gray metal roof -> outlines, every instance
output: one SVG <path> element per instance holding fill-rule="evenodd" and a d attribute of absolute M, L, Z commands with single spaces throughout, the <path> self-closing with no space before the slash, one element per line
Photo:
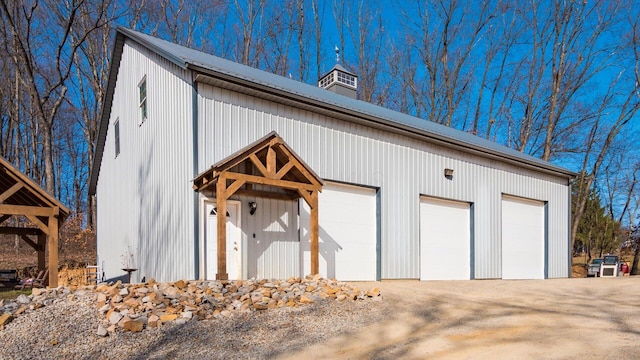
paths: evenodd
<path fill-rule="evenodd" d="M 304 102 L 322 106 L 370 121 L 411 132 L 422 138 L 452 145 L 464 151 L 466 149 L 511 161 L 515 161 L 569 178 L 575 177 L 575 173 L 569 170 L 496 143 L 462 131 L 369 103 L 343 96 L 321 88 L 247 66 L 122 27 L 118 27 L 117 30 L 111 70 L 101 122 L 95 160 L 90 179 L 90 192 L 94 194 L 109 118 L 111 102 L 108 98 L 113 96 L 113 89 L 117 75 L 117 68 L 124 43 L 123 38 L 130 38 L 183 68 L 187 68 L 210 75 L 222 76 L 227 79 L 231 78 L 263 88 L 272 89 Z"/>
<path fill-rule="evenodd" d="M 328 72 L 325 75 L 321 76 L 321 78 L 325 76 L 335 70 L 338 70 L 342 72 L 356 76 L 358 76 L 357 75 L 346 69 L 341 65 L 338 63 L 336 64 L 335 64 L 333 68 Z"/>

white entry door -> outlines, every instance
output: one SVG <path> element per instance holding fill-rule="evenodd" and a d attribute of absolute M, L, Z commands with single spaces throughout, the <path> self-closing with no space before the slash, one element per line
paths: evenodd
<path fill-rule="evenodd" d="M 334 183 L 326 183 L 319 196 L 319 270 L 322 277 L 348 281 L 375 281 L 377 276 L 377 241 L 376 190 L 370 188 Z M 305 201 L 301 200 L 300 220 L 301 234 L 301 250 L 303 254 L 303 274 L 309 274 L 310 266 L 309 225 L 310 211 Z"/>
<path fill-rule="evenodd" d="M 420 280 L 470 280 L 471 255 L 471 226 L 470 203 L 432 198 L 421 198 L 420 206 Z"/>
<path fill-rule="evenodd" d="M 545 237 L 545 217 L 544 202 L 537 201 L 514 197 L 504 196 L 502 200 L 502 279 L 544 279 L 545 253 L 544 241 Z"/>
<path fill-rule="evenodd" d="M 241 261 L 242 257 L 241 244 L 240 213 L 240 202 L 234 201 L 227 201 L 226 247 L 227 271 L 230 280 L 242 279 L 242 265 Z M 205 235 L 206 239 L 206 256 L 207 279 L 212 280 L 216 280 L 217 268 L 217 212 L 216 203 L 205 203 L 206 225 Z"/>

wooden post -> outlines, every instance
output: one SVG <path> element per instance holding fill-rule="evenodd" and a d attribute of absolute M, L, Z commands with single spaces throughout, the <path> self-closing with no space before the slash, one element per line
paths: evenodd
<path fill-rule="evenodd" d="M 274 178 L 276 173 L 276 152 L 270 145 L 267 151 L 266 168 L 267 173 L 266 175 L 271 178 Z"/>
<path fill-rule="evenodd" d="M 310 214 L 310 233 L 311 267 L 311 275 L 319 274 L 319 228 L 318 205 L 318 191 L 313 191 L 311 195 Z"/>
<path fill-rule="evenodd" d="M 48 221 L 49 229 L 48 241 L 49 263 L 49 268 L 48 287 L 54 288 L 58 286 L 58 238 L 59 234 L 58 227 L 58 219 L 54 216 L 50 216 Z"/>
<path fill-rule="evenodd" d="M 217 181 L 216 196 L 217 220 L 217 269 L 216 280 L 227 280 L 228 276 L 226 264 L 226 203 L 226 177 L 220 176 Z"/>
<path fill-rule="evenodd" d="M 37 236 L 37 246 L 38 266 L 38 270 L 44 270 L 46 266 L 45 262 L 46 246 L 46 235 L 44 234 L 40 234 L 38 235 Z"/>

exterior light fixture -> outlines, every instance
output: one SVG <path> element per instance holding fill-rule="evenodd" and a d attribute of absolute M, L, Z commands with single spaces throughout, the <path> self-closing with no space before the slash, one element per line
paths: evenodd
<path fill-rule="evenodd" d="M 249 211 L 250 215 L 254 215 L 255 212 L 257 208 L 257 203 L 255 202 L 249 202 L 250 211 L 249 209 Z"/>
<path fill-rule="evenodd" d="M 444 170 L 444 174 L 445 178 L 450 179 L 454 178 L 453 177 L 454 170 L 453 169 L 445 168 Z"/>

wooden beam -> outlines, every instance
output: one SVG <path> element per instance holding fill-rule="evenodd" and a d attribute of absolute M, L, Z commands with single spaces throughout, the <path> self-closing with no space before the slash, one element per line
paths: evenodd
<path fill-rule="evenodd" d="M 239 190 L 234 194 L 238 195 L 247 196 L 272 199 L 281 200 L 295 200 L 301 197 L 297 193 L 282 193 L 266 191 L 252 190 Z"/>
<path fill-rule="evenodd" d="M 275 176 L 275 179 L 281 179 L 293 168 L 295 164 L 293 161 L 289 160 L 277 173 Z"/>
<path fill-rule="evenodd" d="M 39 250 L 38 245 L 37 243 L 32 240 L 26 235 L 20 235 L 21 238 L 29 245 L 35 250 L 37 251 Z"/>
<path fill-rule="evenodd" d="M 54 207 L 27 206 L 20 205 L 0 204 L 0 214 L 7 215 L 22 215 L 26 216 L 30 215 L 35 216 L 42 216 L 46 217 L 53 216 L 57 216 L 56 212 Z"/>
<path fill-rule="evenodd" d="M 275 178 L 276 170 L 276 153 L 274 149 L 270 146 L 267 151 L 267 159 L 266 168 L 267 174 L 266 176 L 270 178 Z"/>
<path fill-rule="evenodd" d="M 226 192 L 226 178 L 223 176 L 219 176 L 217 184 L 216 198 L 217 218 L 217 269 L 216 280 L 227 280 L 228 276 L 226 264 L 226 207 L 227 203 Z"/>
<path fill-rule="evenodd" d="M 260 160 L 259 159 L 255 154 L 251 154 L 249 157 L 249 158 L 254 165 L 262 175 L 263 176 L 267 176 L 268 174 L 267 170 Z"/>
<path fill-rule="evenodd" d="M 25 175 L 21 173 L 14 174 L 13 172 L 6 168 L 5 173 L 11 177 L 17 182 L 26 185 L 29 192 L 37 197 L 41 200 L 46 204 L 53 206 L 56 204 L 42 194 L 41 194 L 39 190 L 30 185 L 29 182 L 33 182 Z"/>
<path fill-rule="evenodd" d="M 41 233 L 37 236 L 38 244 L 38 248 L 39 248 L 37 252 L 38 260 L 38 270 L 45 270 L 46 266 L 45 262 L 46 252 L 46 241 L 47 237 L 46 235 Z"/>
<path fill-rule="evenodd" d="M 231 185 L 227 187 L 226 192 L 226 199 L 227 199 L 236 193 L 240 188 L 242 186 L 246 183 L 245 182 L 244 180 L 235 180 Z"/>
<path fill-rule="evenodd" d="M 22 236 L 23 235 L 38 235 L 43 234 L 43 231 L 37 228 L 32 228 L 12 227 L 0 227 L 0 234 L 14 234 Z"/>
<path fill-rule="evenodd" d="M 13 216 L 14 215 L 4 215 L 0 216 L 0 224 L 2 223 Z"/>
<path fill-rule="evenodd" d="M 27 218 L 40 228 L 40 230 L 41 230 L 48 235 L 51 235 L 50 230 L 50 223 L 49 226 L 48 226 L 41 221 L 35 216 L 31 215 L 26 215 Z"/>
<path fill-rule="evenodd" d="M 310 235 L 311 269 L 311 274 L 314 275 L 319 273 L 319 225 L 318 192 L 314 190 L 311 195 L 310 214 Z"/>
<path fill-rule="evenodd" d="M 282 144 L 277 144 L 278 148 L 290 159 L 295 159 L 294 163 L 299 171 L 312 183 L 316 185 L 320 185 L 320 182 L 317 181 L 316 177 L 309 172 L 306 167 L 296 155 L 290 151 L 287 147 Z"/>
<path fill-rule="evenodd" d="M 297 190 L 297 189 L 301 189 L 309 191 L 315 191 L 320 189 L 320 186 L 309 184 L 301 183 L 290 181 L 285 180 L 273 179 L 251 175 L 229 172 L 225 172 L 225 177 L 230 179 L 243 180 L 249 183 L 259 184 L 285 188 Z"/>
<path fill-rule="evenodd" d="M 298 193 L 305 201 L 309 206 L 310 207 L 314 206 L 313 205 L 313 203 L 312 194 L 311 194 L 307 191 L 298 189 Z"/>
<path fill-rule="evenodd" d="M 320 190 L 321 192 L 321 188 L 320 184 L 312 174 L 301 164 L 297 162 L 296 162 L 295 166 L 313 185 L 320 186 Z"/>
<path fill-rule="evenodd" d="M 22 183 L 19 182 L 15 184 L 10 188 L 0 195 L 0 203 L 2 203 L 6 200 L 13 195 L 23 187 Z"/>
<path fill-rule="evenodd" d="M 215 171 L 212 169 L 210 169 L 199 177 L 195 179 L 194 178 L 193 190 L 199 191 L 209 187 L 215 184 L 216 183 L 211 180 L 215 179 L 216 175 Z"/>
<path fill-rule="evenodd" d="M 55 217 L 51 216 L 48 221 L 49 225 L 48 241 L 49 263 L 49 287 L 54 288 L 58 287 L 58 242 L 59 238 L 58 219 Z"/>

